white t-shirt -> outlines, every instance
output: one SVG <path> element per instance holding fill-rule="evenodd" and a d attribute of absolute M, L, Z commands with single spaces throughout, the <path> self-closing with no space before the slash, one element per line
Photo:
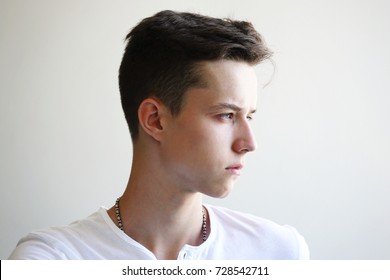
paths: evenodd
<path fill-rule="evenodd" d="M 185 245 L 179 253 L 178 259 L 192 259 L 196 260 L 207 259 L 223 260 L 234 259 L 238 260 L 253 259 L 309 259 L 309 252 L 308 247 L 302 236 L 291 226 L 282 226 L 265 219 L 220 207 L 205 205 L 209 213 L 210 225 L 210 233 L 208 238 L 205 242 L 198 246 Z M 66 226 L 49 228 L 32 232 L 20 240 L 15 250 L 10 255 L 9 259 L 83 259 L 96 260 L 100 259 L 117 260 L 124 259 L 129 260 L 156 259 L 153 253 L 120 230 L 107 214 L 107 210 L 103 207 L 85 219 L 74 222 Z"/>

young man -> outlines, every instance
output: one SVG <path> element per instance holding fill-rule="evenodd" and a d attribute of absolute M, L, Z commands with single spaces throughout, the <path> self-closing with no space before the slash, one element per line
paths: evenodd
<path fill-rule="evenodd" d="M 10 258 L 15 259 L 301 259 L 308 258 L 308 249 L 303 239 L 293 227 L 281 226 L 264 219 L 222 208 L 202 204 L 202 196 L 223 197 L 229 194 L 244 165 L 244 155 L 256 149 L 256 143 L 249 123 L 256 110 L 257 96 L 257 81 L 253 66 L 270 57 L 270 53 L 260 36 L 250 23 L 206 17 L 196 14 L 163 11 L 139 23 L 127 36 L 127 44 L 119 72 L 119 81 L 122 105 L 132 138 L 134 150 L 132 168 L 126 190 L 111 209 L 102 208 L 87 218 L 63 227 L 57 227 L 33 232 L 21 240 Z"/>

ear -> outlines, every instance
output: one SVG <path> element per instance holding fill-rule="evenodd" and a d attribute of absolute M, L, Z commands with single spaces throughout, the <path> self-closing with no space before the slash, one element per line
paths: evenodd
<path fill-rule="evenodd" d="M 147 134 L 154 138 L 156 141 L 160 142 L 163 128 L 161 124 L 161 117 L 166 112 L 166 108 L 158 98 L 151 97 L 144 100 L 140 105 L 138 109 L 138 116 L 140 128 L 144 130 Z"/>

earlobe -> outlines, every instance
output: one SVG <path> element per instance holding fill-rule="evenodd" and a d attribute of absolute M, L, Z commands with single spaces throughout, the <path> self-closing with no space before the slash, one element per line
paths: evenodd
<path fill-rule="evenodd" d="M 154 98 L 147 98 L 141 103 L 138 109 L 138 117 L 141 130 L 142 128 L 146 133 L 152 137 L 157 141 L 161 141 L 161 133 L 163 129 L 161 122 L 161 116 L 164 110 L 164 106 L 158 99 Z"/>

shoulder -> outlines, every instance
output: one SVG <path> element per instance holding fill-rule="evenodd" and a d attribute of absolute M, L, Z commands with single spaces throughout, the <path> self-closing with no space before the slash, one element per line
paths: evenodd
<path fill-rule="evenodd" d="M 86 245 L 82 240 L 89 240 L 91 241 L 96 238 L 95 234 L 102 231 L 102 230 L 106 225 L 102 214 L 103 208 L 84 219 L 78 220 L 68 225 L 52 227 L 33 231 L 28 234 L 19 241 L 15 249 L 8 258 L 11 259 L 77 259 L 81 258 L 79 251 Z"/>
<path fill-rule="evenodd" d="M 242 212 L 233 210 L 227 208 L 215 206 L 208 206 L 209 212 L 211 212 L 217 222 L 223 224 L 224 228 L 230 227 L 237 230 L 250 232 L 254 232 L 258 235 L 260 233 L 267 234 L 267 232 L 274 232 L 285 231 L 286 228 L 270 220 L 247 213 Z"/>
<path fill-rule="evenodd" d="M 304 239 L 293 226 L 285 225 L 280 225 L 270 220 L 253 215 L 221 207 L 213 206 L 207 206 L 210 216 L 212 231 L 218 231 L 218 236 L 224 236 L 231 243 L 238 247 L 245 248 L 246 252 L 253 251 L 257 258 L 263 257 L 269 259 L 309 259 L 309 254 L 308 247 Z"/>

